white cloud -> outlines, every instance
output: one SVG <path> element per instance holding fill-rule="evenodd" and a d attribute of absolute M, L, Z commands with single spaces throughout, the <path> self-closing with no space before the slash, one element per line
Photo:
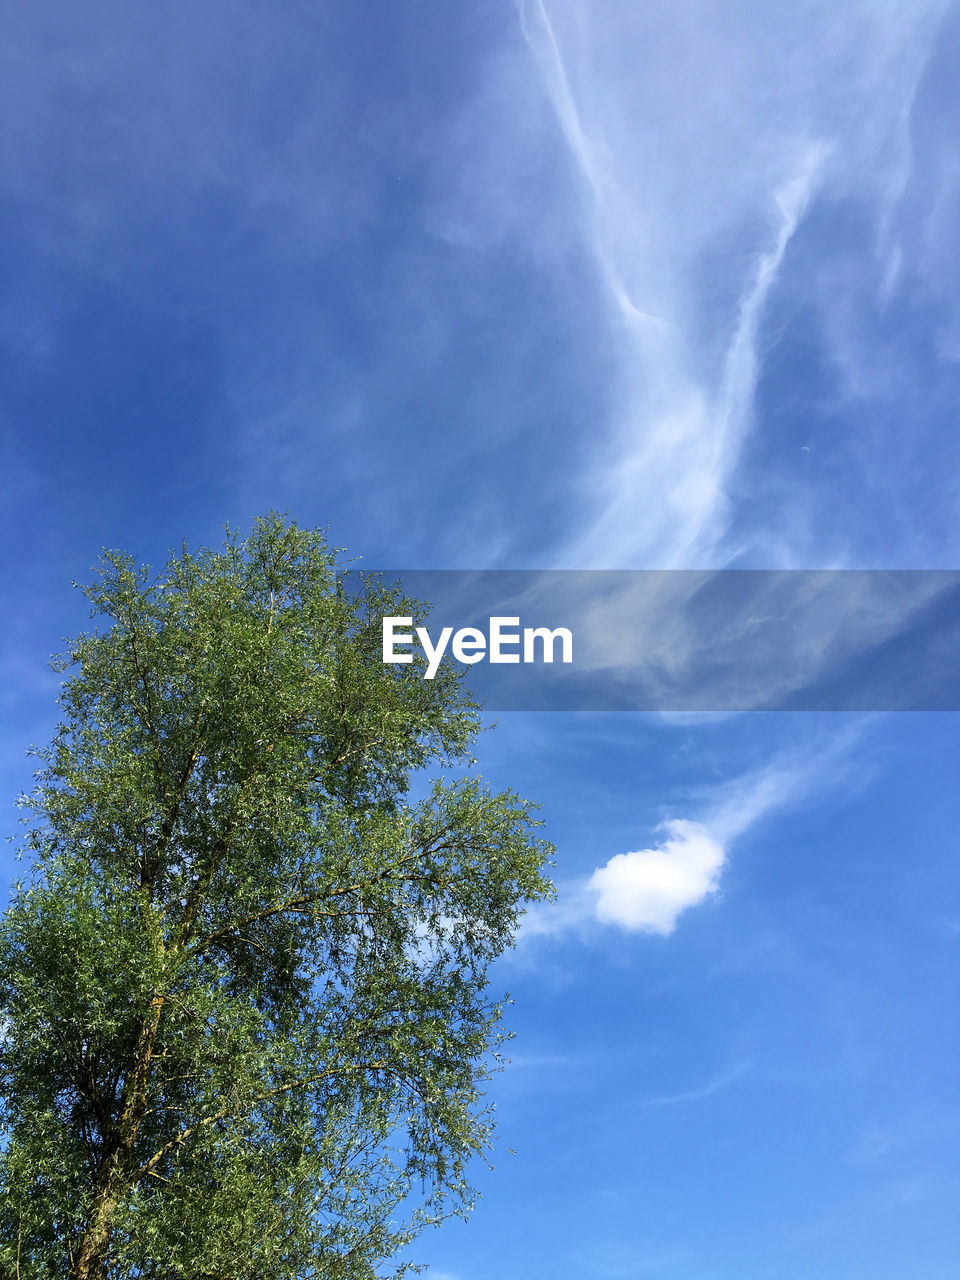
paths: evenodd
<path fill-rule="evenodd" d="M 679 915 L 716 891 L 726 856 L 725 848 L 699 823 L 683 819 L 676 819 L 663 824 L 667 837 L 656 847 L 616 855 L 590 876 L 589 887 L 596 895 L 595 916 L 599 923 L 619 925 L 629 930 L 668 934 L 673 931 Z"/>
<path fill-rule="evenodd" d="M 765 311 L 808 210 L 823 193 L 873 202 L 877 230 L 876 293 L 893 285 L 899 256 L 890 221 L 910 177 L 910 110 L 943 8 L 938 0 L 896 7 L 858 0 L 841 7 L 814 0 L 800 6 L 760 7 L 748 0 L 722 6 L 635 5 L 629 0 L 517 0 L 522 32 L 582 194 L 581 233 L 607 302 L 610 408 L 581 491 L 578 521 L 561 562 L 578 567 L 702 567 L 722 564 L 750 538 L 788 564 L 808 549 L 773 545 L 761 530 L 733 530 L 736 486 L 744 444 L 755 427 L 754 398 L 764 354 L 776 339 L 762 331 Z M 584 342 L 597 344 L 596 319 L 591 315 Z"/>
<path fill-rule="evenodd" d="M 704 1100 L 727 1088 L 747 1075 L 752 1065 L 749 1060 L 741 1060 L 709 1079 L 706 1083 L 693 1088 L 670 1094 L 659 1095 L 645 1100 L 644 1106 L 652 1108 L 668 1107 L 679 1104 Z"/>
<path fill-rule="evenodd" d="M 667 936 L 673 932 L 682 914 L 716 895 L 733 843 L 770 814 L 795 806 L 812 794 L 851 784 L 850 750 L 866 726 L 862 721 L 858 729 L 836 735 L 830 742 L 811 742 L 803 752 L 783 753 L 766 766 L 714 788 L 703 800 L 699 818 L 672 818 L 660 825 L 664 837 L 654 846 L 616 854 L 586 878 L 559 887 L 558 901 L 532 907 L 524 918 L 518 941 L 573 932 L 586 936 L 603 926 L 614 926 L 626 931 Z"/>

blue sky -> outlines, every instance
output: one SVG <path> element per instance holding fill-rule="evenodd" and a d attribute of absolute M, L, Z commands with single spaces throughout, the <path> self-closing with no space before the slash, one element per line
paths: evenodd
<path fill-rule="evenodd" d="M 86 618 L 70 580 L 86 580 L 102 545 L 121 546 L 152 562 L 275 506 L 317 525 L 372 565 L 417 568 L 960 567 L 958 393 L 960 389 L 960 157 L 955 147 L 960 10 L 939 0 L 851 0 L 846 5 L 562 0 L 383 3 L 54 1 L 4 7 L 0 63 L 0 484 L 3 488 L 0 780 L 6 829 L 31 774 L 24 748 L 50 736 L 56 681 L 45 660 Z M 957 1274 L 959 881 L 958 720 L 950 714 L 776 714 L 707 719 L 509 713 L 479 746 L 484 772 L 541 800 L 558 853 L 558 906 L 532 917 L 497 980 L 513 993 L 514 1062 L 495 1084 L 503 1147 L 471 1223 L 446 1226 L 420 1244 L 435 1280 L 530 1276 L 742 1280 L 947 1280 Z"/>

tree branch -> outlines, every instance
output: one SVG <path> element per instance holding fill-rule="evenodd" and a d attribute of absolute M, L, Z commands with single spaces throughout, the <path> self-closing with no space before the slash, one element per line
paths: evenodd
<path fill-rule="evenodd" d="M 169 1152 L 181 1146 L 199 1131 L 223 1120 L 246 1114 L 259 1103 L 295 1090 L 304 1089 L 334 1075 L 354 1071 L 392 1070 L 391 1065 L 383 1060 L 364 1064 L 349 1064 L 341 1067 L 331 1068 L 274 1088 L 253 1096 L 242 1107 L 228 1107 L 201 1120 L 182 1130 L 172 1139 L 162 1146 L 133 1173 L 133 1182 L 150 1173 Z"/>

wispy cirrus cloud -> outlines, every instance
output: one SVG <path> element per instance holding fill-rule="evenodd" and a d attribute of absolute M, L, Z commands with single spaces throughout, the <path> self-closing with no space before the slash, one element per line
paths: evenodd
<path fill-rule="evenodd" d="M 568 0 L 518 0 L 521 28 L 581 186 L 583 239 L 607 298 L 607 320 L 618 380 L 606 426 L 579 497 L 580 519 L 563 555 L 565 564 L 700 567 L 724 562 L 763 532 L 736 527 L 737 478 L 745 444 L 756 427 L 755 394 L 764 358 L 777 336 L 763 330 L 768 304 L 787 266 L 791 246 L 815 202 L 853 192 L 875 204 L 877 294 L 893 287 L 902 254 L 892 224 L 911 172 L 909 113 L 943 5 L 880 6 L 864 0 L 841 10 L 816 2 L 774 11 L 746 2 L 716 10 L 704 5 L 573 4 Z M 809 549 L 767 541 L 766 553 L 789 563 Z"/>
<path fill-rule="evenodd" d="M 656 1095 L 645 1100 L 643 1106 L 650 1108 L 659 1108 L 700 1101 L 709 1098 L 734 1084 L 745 1077 L 751 1069 L 752 1063 L 744 1058 L 714 1075 L 704 1083 L 689 1089 L 673 1093 Z"/>

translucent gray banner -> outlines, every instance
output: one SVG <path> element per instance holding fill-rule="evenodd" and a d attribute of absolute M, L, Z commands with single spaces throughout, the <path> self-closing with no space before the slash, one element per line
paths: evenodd
<path fill-rule="evenodd" d="M 960 710 L 960 571 L 895 570 L 779 571 L 502 571 L 386 571 L 375 574 L 384 585 L 394 585 L 425 606 L 381 623 L 384 659 L 423 679 L 441 663 L 466 666 L 468 686 L 489 710 L 617 710 L 669 712 L 737 712 L 757 710 Z"/>

